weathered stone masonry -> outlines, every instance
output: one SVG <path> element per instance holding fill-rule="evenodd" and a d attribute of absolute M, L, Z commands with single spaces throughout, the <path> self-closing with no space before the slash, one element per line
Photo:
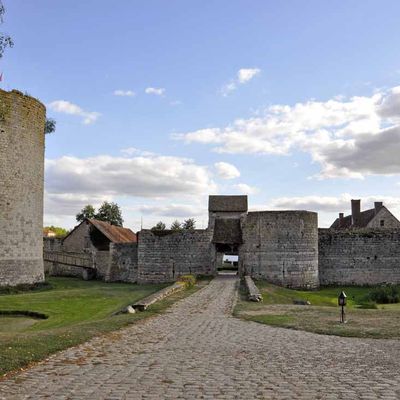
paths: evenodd
<path fill-rule="evenodd" d="M 17 91 L 6 92 L 0 89 L 0 247 L 0 286 L 23 284 L 30 284 L 44 280 L 43 260 L 43 240 L 42 236 L 43 218 L 44 147 L 45 107 L 38 100 Z"/>
<path fill-rule="evenodd" d="M 167 231 L 152 232 L 151 230 L 141 230 L 138 235 L 138 283 L 151 282 L 165 282 L 172 281 L 181 275 L 190 274 L 205 275 L 213 275 L 214 271 L 211 259 L 211 247 L 212 231 L 208 230 L 199 230 L 179 232 Z"/>
<path fill-rule="evenodd" d="M 250 275 L 256 279 L 265 279 L 279 285 L 296 288 L 315 288 L 319 286 L 318 267 L 318 240 L 317 213 L 302 211 L 263 211 L 261 212 L 249 212 L 242 220 L 243 243 L 239 249 L 240 270 L 242 275 Z"/>
<path fill-rule="evenodd" d="M 391 283 L 396 284 L 400 283 L 400 230 L 378 230 L 374 229 L 339 231 L 325 229 L 319 229 L 319 269 L 320 281 L 322 285 L 338 284 L 351 285 L 369 285 L 387 283 Z"/>

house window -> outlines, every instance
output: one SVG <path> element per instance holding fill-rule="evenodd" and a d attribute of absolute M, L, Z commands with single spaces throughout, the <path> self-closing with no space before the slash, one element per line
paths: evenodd
<path fill-rule="evenodd" d="M 380 226 L 383 227 L 384 227 L 385 220 L 384 222 L 384 220 L 380 220 Z"/>

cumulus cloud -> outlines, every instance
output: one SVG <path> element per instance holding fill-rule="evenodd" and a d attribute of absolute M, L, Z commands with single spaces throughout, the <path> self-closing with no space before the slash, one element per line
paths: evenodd
<path fill-rule="evenodd" d="M 46 190 L 44 197 L 44 207 L 46 211 L 46 215 L 57 216 L 73 216 L 87 204 L 91 204 L 96 207 L 100 206 L 104 201 L 111 201 L 112 197 L 108 196 L 96 195 L 90 195 L 75 193 L 51 193 Z"/>
<path fill-rule="evenodd" d="M 223 86 L 220 91 L 223 96 L 227 96 L 232 92 L 238 88 L 238 86 L 246 83 L 253 79 L 256 75 L 257 75 L 262 71 L 258 68 L 242 68 L 237 72 L 237 76 L 236 79 L 231 80 L 231 81 Z"/>
<path fill-rule="evenodd" d="M 353 197 L 349 194 L 343 194 L 337 197 L 333 196 L 314 196 L 284 197 L 275 198 L 270 201 L 268 205 L 271 209 L 290 210 L 295 209 L 314 211 L 339 212 L 349 208 L 351 200 Z"/>
<path fill-rule="evenodd" d="M 360 178 L 374 174 L 400 174 L 400 168 L 400 93 L 400 86 L 390 90 L 378 92 L 369 97 L 337 98 L 323 102 L 314 100 L 292 105 L 273 105 L 267 108 L 261 116 L 245 119 L 238 119 L 224 127 L 214 127 L 183 133 L 174 134 L 172 138 L 190 143 L 209 144 L 216 153 L 245 154 L 270 154 L 286 156 L 297 150 L 310 154 L 313 162 L 320 165 L 320 172 L 314 177 L 319 179 L 332 178 Z"/>
<path fill-rule="evenodd" d="M 243 68 L 238 71 L 237 76 L 238 82 L 242 84 L 248 82 L 261 72 L 262 71 L 258 68 Z"/>
<path fill-rule="evenodd" d="M 218 162 L 214 164 L 218 176 L 223 179 L 232 179 L 236 178 L 240 176 L 240 172 L 234 165 L 224 162 Z"/>
<path fill-rule="evenodd" d="M 257 187 L 248 185 L 244 183 L 240 183 L 236 185 L 234 185 L 234 188 L 241 193 L 244 194 L 250 195 L 259 193 L 259 189 Z"/>
<path fill-rule="evenodd" d="M 145 93 L 147 94 L 151 94 L 159 96 L 163 96 L 165 93 L 165 88 L 158 88 L 152 87 L 148 87 L 145 89 Z"/>
<path fill-rule="evenodd" d="M 206 215 L 206 209 L 196 206 L 185 204 L 179 204 L 171 203 L 173 204 L 161 205 L 142 205 L 137 208 L 140 212 L 146 215 L 153 215 L 162 217 L 181 218 L 186 218 L 202 216 Z"/>
<path fill-rule="evenodd" d="M 133 223 L 137 226 L 137 222 L 131 212 L 140 212 L 147 215 L 153 214 L 154 218 L 147 218 L 147 223 L 164 215 L 170 218 L 175 218 L 202 215 L 208 193 L 217 192 L 217 187 L 212 178 L 212 172 L 208 167 L 196 164 L 193 160 L 179 157 L 164 156 L 147 153 L 135 148 L 127 148 L 124 156 L 118 157 L 103 155 L 85 158 L 66 156 L 55 159 L 47 159 L 45 166 L 45 209 L 46 219 L 49 223 L 63 220 L 69 226 L 74 225 L 74 216 L 85 204 L 92 204 L 97 207 L 104 201 L 116 201 L 123 204 L 123 213 L 127 223 Z M 144 198 L 146 206 L 126 206 L 137 202 Z M 185 199 L 191 206 L 185 205 Z"/>
<path fill-rule="evenodd" d="M 135 96 L 135 92 L 131 90 L 116 90 L 112 93 L 116 96 L 131 97 Z"/>
<path fill-rule="evenodd" d="M 383 100 L 378 108 L 378 112 L 382 117 L 392 119 L 399 121 L 400 117 L 400 85 L 391 89 L 388 94 Z"/>
<path fill-rule="evenodd" d="M 184 158 L 154 155 L 131 157 L 114 157 L 106 155 L 94 156 L 96 157 L 83 158 L 64 156 L 60 158 L 46 161 L 46 180 L 47 190 L 52 193 L 75 193 L 89 195 L 120 195 L 159 198 L 167 197 L 173 195 L 198 195 L 215 191 L 215 186 L 207 167 L 195 164 L 192 160 Z"/>
<path fill-rule="evenodd" d="M 47 106 L 50 110 L 66 114 L 79 116 L 83 118 L 83 123 L 87 125 L 95 122 L 101 114 L 97 112 L 89 112 L 84 110 L 79 106 L 68 101 L 62 100 L 57 100 L 48 104 Z"/>
<path fill-rule="evenodd" d="M 339 212 L 343 212 L 348 216 L 351 212 L 351 199 L 361 199 L 361 206 L 362 210 L 373 208 L 376 201 L 382 201 L 394 215 L 400 218 L 400 197 L 373 195 L 361 197 L 353 194 L 344 193 L 338 196 L 317 196 L 313 195 L 293 197 L 283 197 L 275 198 L 263 206 L 257 206 L 256 209 L 289 210 L 305 210 L 317 212 L 319 213 L 320 226 L 329 227 L 337 217 Z"/>

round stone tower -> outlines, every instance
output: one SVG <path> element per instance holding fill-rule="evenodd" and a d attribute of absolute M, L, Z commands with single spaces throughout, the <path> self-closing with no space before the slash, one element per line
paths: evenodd
<path fill-rule="evenodd" d="M 16 90 L 9 92 L 0 90 L 0 286 L 14 286 L 20 284 L 30 284 L 44 280 L 43 257 L 43 196 L 44 174 L 44 145 L 45 107 L 39 101 Z"/>

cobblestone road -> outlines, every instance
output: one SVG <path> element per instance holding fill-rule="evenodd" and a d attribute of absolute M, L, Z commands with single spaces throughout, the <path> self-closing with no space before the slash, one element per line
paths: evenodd
<path fill-rule="evenodd" d="M 168 313 L 139 323 L 121 331 L 113 337 L 96 338 L 81 346 L 56 354 L 45 362 L 9 380 L 0 382 L 0 399 L 10 399 L 210 399 L 400 399 L 400 341 L 351 339 L 326 336 L 271 327 L 251 322 L 241 321 L 230 316 L 236 293 L 237 278 L 233 277 L 218 277 L 203 289 L 173 306 Z"/>

